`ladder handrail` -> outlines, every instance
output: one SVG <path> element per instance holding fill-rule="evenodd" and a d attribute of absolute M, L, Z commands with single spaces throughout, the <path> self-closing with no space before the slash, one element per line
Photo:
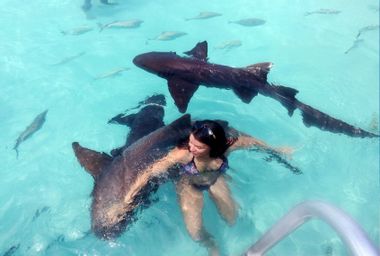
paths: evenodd
<path fill-rule="evenodd" d="M 245 254 L 248 256 L 261 256 L 285 237 L 307 221 L 314 217 L 320 218 L 331 226 L 338 234 L 348 248 L 352 255 L 357 256 L 380 256 L 380 250 L 372 243 L 363 229 L 347 214 L 340 209 L 328 203 L 320 201 L 307 201 L 297 205 L 292 209 L 275 224 L 253 245 L 249 249 Z"/>

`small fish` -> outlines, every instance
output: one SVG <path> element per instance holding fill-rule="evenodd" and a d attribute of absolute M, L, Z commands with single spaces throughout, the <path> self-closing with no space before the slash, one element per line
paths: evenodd
<path fill-rule="evenodd" d="M 354 40 L 354 41 L 351 47 L 347 49 L 344 53 L 346 54 L 350 52 L 352 50 L 356 48 L 365 41 L 362 39 L 358 39 Z"/>
<path fill-rule="evenodd" d="M 226 41 L 214 47 L 214 49 L 222 49 L 229 50 L 233 48 L 240 47 L 242 44 L 240 40 L 233 40 L 229 41 Z"/>
<path fill-rule="evenodd" d="M 32 219 L 32 223 L 33 222 L 43 213 L 46 212 L 51 208 L 47 206 L 45 206 L 42 208 L 37 210 L 34 215 Z"/>
<path fill-rule="evenodd" d="M 142 20 L 137 19 L 134 19 L 130 20 L 120 21 L 116 21 L 103 25 L 99 23 L 100 24 L 98 24 L 100 28 L 100 33 L 103 29 L 116 28 L 136 28 L 140 26 L 143 22 Z"/>
<path fill-rule="evenodd" d="M 122 72 L 129 70 L 129 68 L 121 67 L 122 68 L 117 68 L 105 73 L 101 74 L 94 79 L 97 80 L 113 77 L 120 75 L 121 75 Z"/>
<path fill-rule="evenodd" d="M 358 38 L 362 35 L 361 34 L 368 31 L 379 30 L 379 25 L 371 25 L 367 26 L 360 28 L 357 35 L 356 34 L 356 38 Z"/>
<path fill-rule="evenodd" d="M 207 19 L 219 16 L 223 15 L 222 14 L 214 12 L 210 12 L 204 11 L 206 12 L 200 12 L 197 16 L 189 18 L 185 18 L 186 21 L 193 20 Z"/>
<path fill-rule="evenodd" d="M 230 21 L 227 23 L 233 23 L 238 24 L 244 26 L 259 26 L 265 24 L 266 22 L 265 20 L 256 18 L 248 18 L 246 19 L 242 19 L 234 21 Z"/>
<path fill-rule="evenodd" d="M 17 139 L 14 148 L 13 148 L 16 152 L 17 158 L 18 156 L 18 148 L 21 143 L 29 138 L 37 131 L 41 128 L 45 121 L 46 115 L 48 111 L 49 110 L 45 110 L 45 111 L 41 113 L 37 116 L 35 118 L 32 122 L 20 135 Z"/>
<path fill-rule="evenodd" d="M 51 65 L 53 66 L 57 66 L 65 64 L 78 58 L 85 54 L 85 52 L 81 52 L 77 54 L 72 56 L 67 57 L 58 62 L 54 64 Z"/>
<path fill-rule="evenodd" d="M 78 27 L 70 30 L 62 31 L 60 32 L 64 35 L 81 35 L 88 32 L 93 30 L 93 28 L 89 26 L 81 26 L 83 27 Z"/>
<path fill-rule="evenodd" d="M 319 10 L 308 12 L 305 13 L 305 16 L 308 16 L 314 14 L 329 14 L 327 15 L 337 14 L 341 13 L 341 11 L 333 9 L 319 9 Z"/>
<path fill-rule="evenodd" d="M 184 32 L 174 31 L 164 31 L 166 32 L 162 32 L 161 34 L 154 38 L 153 38 L 147 40 L 153 40 L 166 41 L 173 40 L 182 36 L 186 35 L 188 34 Z"/>

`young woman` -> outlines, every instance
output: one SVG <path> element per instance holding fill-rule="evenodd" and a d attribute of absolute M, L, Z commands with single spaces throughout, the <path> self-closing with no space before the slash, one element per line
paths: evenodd
<path fill-rule="evenodd" d="M 209 120 L 196 121 L 193 126 L 188 141 L 185 147 L 176 147 L 154 167 L 162 170 L 174 167 L 179 170 L 180 176 L 176 184 L 176 190 L 179 202 L 186 226 L 189 233 L 193 240 L 198 241 L 208 248 L 210 255 L 219 255 L 217 246 L 212 237 L 205 229 L 202 224 L 203 192 L 207 191 L 212 199 L 215 203 L 219 212 L 225 221 L 230 225 L 234 224 L 237 213 L 237 208 L 223 175 L 228 168 L 228 162 L 227 157 L 230 152 L 234 150 L 253 147 L 282 154 L 287 154 L 292 152 L 289 148 L 274 148 L 270 147 L 264 142 L 250 136 L 238 132 L 231 128 L 227 128 L 229 134 L 233 133 L 233 137 L 227 138 L 226 133 L 222 126 L 217 122 Z"/>

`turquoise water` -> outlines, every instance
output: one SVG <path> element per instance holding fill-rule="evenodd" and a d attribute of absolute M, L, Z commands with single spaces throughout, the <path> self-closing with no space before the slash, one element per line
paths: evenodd
<path fill-rule="evenodd" d="M 95 1 L 88 20 L 80 8 L 81 3 L 70 1 L 17 1 L 4 0 L 0 2 L 2 28 L 0 32 L 0 118 L 1 164 L 0 175 L 0 254 L 23 255 L 206 255 L 206 250 L 191 240 L 186 231 L 171 182 L 161 186 L 155 197 L 158 201 L 139 215 L 139 220 L 115 242 L 105 242 L 86 234 L 90 227 L 90 209 L 93 180 L 79 165 L 71 149 L 71 142 L 76 141 L 95 150 L 108 152 L 124 143 L 127 128 L 105 123 L 112 117 L 154 93 L 164 93 L 167 97 L 165 122 L 169 122 L 180 116 L 169 95 L 165 81 L 134 66 L 131 59 L 138 54 L 149 51 L 175 51 L 179 53 L 189 50 L 199 41 L 209 41 L 209 62 L 239 67 L 269 60 L 275 64 L 269 76 L 269 81 L 299 89 L 298 99 L 336 117 L 363 128 L 378 130 L 379 100 L 379 30 L 369 31 L 362 34 L 363 42 L 347 54 L 343 54 L 352 45 L 360 27 L 379 24 L 379 1 L 291 1 L 282 0 L 192 1 L 190 7 L 186 1 L 122 1 L 115 7 L 103 6 Z M 207 196 L 204 211 L 205 226 L 215 237 L 225 255 L 240 255 L 276 221 L 296 204 L 309 199 L 318 199 L 332 203 L 350 214 L 364 229 L 373 241 L 379 244 L 380 221 L 379 204 L 379 141 L 375 139 L 358 139 L 304 127 L 299 111 L 289 118 L 285 109 L 273 99 L 258 96 L 249 104 L 244 104 L 230 91 L 201 87 L 191 100 L 188 111 L 195 118 L 226 119 L 236 128 L 262 139 L 272 145 L 289 145 L 296 148 L 291 162 L 302 169 L 305 174 L 295 175 L 275 162 L 267 163 L 262 154 L 242 151 L 231 155 L 230 188 L 241 209 L 235 226 L 229 228 L 219 216 L 215 207 Z M 325 223 L 312 220 L 275 247 L 268 255 L 347 255 L 344 247 L 335 233 Z M 19 158 L 12 149 L 17 138 L 36 115 L 49 109 L 44 127 L 19 146 Z M 138 18 L 145 22 L 137 29 L 107 29 L 99 33 L 97 24 Z M 164 31 L 184 31 L 187 35 L 171 41 L 147 41 Z M 260 18 L 267 21 L 263 26 L 247 27 L 227 23 L 242 18 Z M 201 11 L 214 11 L 223 15 L 212 19 L 184 21 L 184 18 L 196 16 Z M 228 40 L 241 40 L 242 46 L 227 51 L 213 48 Z M 121 67 L 131 68 L 117 77 L 94 80 L 98 76 Z M 305 12 L 322 8 L 341 10 L 337 15 L 318 14 L 304 16 Z M 68 31 L 86 25 L 94 30 L 80 35 L 63 35 L 60 31 Z M 52 65 L 82 52 L 82 56 L 60 65 Z"/>

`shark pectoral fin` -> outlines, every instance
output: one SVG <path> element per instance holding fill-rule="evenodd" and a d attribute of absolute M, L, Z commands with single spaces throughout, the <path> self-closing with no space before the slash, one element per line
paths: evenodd
<path fill-rule="evenodd" d="M 264 63 L 259 63 L 251 65 L 245 68 L 247 71 L 253 74 L 258 78 L 263 81 L 267 81 L 267 75 L 273 65 L 271 62 L 262 62 Z"/>
<path fill-rule="evenodd" d="M 75 154 L 81 166 L 85 168 L 87 172 L 89 172 L 96 180 L 96 178 L 101 172 L 104 168 L 106 166 L 110 164 L 112 160 L 112 157 L 104 153 L 97 152 L 93 150 L 85 148 L 81 146 L 80 146 L 78 142 L 73 142 L 72 145 Z"/>
<path fill-rule="evenodd" d="M 243 87 L 235 87 L 234 89 L 233 87 L 233 92 L 245 103 L 250 103 L 252 99 L 256 96 L 257 96 L 258 92 L 255 90 L 251 88 Z"/>
<path fill-rule="evenodd" d="M 203 42 L 196 43 L 198 44 L 191 50 L 183 53 L 185 54 L 201 60 L 207 61 L 208 56 L 208 46 L 207 41 L 203 41 Z"/>
<path fill-rule="evenodd" d="M 168 80 L 168 83 L 169 91 L 174 100 L 176 105 L 181 113 L 184 113 L 186 110 L 189 102 L 191 98 L 199 86 L 199 84 L 195 84 L 182 79 L 175 77 L 173 77 Z"/>
<path fill-rule="evenodd" d="M 130 127 L 135 119 L 136 115 L 137 114 L 132 114 L 125 116 L 122 114 L 118 114 L 118 115 L 112 118 L 107 122 L 110 123 L 118 123 L 116 124 L 126 125 Z"/>

